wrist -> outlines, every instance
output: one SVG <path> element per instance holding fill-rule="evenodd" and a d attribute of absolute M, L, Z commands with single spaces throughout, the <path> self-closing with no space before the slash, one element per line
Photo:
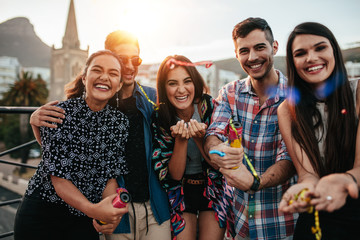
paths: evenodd
<path fill-rule="evenodd" d="M 254 192 L 258 191 L 260 187 L 261 181 L 260 177 L 256 176 L 258 177 L 253 176 L 253 181 L 252 185 L 249 190 L 253 192 Z"/>
<path fill-rule="evenodd" d="M 357 184 L 357 180 L 353 174 L 348 172 L 346 172 L 343 174 L 350 176 L 355 183 Z"/>
<path fill-rule="evenodd" d="M 80 205 L 78 210 L 79 210 L 86 214 L 88 217 L 92 218 L 96 218 L 95 216 L 95 214 L 96 216 L 95 211 L 97 207 L 97 204 L 92 203 L 89 201 L 85 201 L 87 202 L 84 202 Z"/>

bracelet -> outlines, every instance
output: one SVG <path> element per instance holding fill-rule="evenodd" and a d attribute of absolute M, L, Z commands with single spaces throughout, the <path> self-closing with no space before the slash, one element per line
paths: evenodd
<path fill-rule="evenodd" d="M 353 174 L 352 174 L 348 172 L 343 173 L 350 176 L 351 176 L 351 177 L 356 184 L 357 184 L 357 181 Z"/>
<path fill-rule="evenodd" d="M 254 181 L 251 187 L 250 186 L 250 190 L 255 192 L 259 189 L 260 183 L 260 178 L 256 176 L 252 176 L 254 177 Z"/>

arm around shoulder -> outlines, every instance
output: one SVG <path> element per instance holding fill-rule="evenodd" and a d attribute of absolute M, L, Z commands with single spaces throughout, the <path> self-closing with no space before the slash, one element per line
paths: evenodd
<path fill-rule="evenodd" d="M 52 101 L 40 107 L 34 112 L 31 115 L 30 119 L 30 123 L 32 127 L 34 135 L 39 144 L 41 145 L 40 132 L 39 127 L 43 126 L 46 127 L 52 128 L 56 128 L 57 126 L 56 124 L 52 124 L 49 122 L 56 123 L 62 123 L 62 119 L 66 117 L 64 115 L 65 111 L 61 108 L 56 106 L 54 106 L 60 102 L 57 101 Z"/>

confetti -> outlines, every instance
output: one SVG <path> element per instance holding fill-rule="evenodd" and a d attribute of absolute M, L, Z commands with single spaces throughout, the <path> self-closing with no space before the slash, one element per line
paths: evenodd
<path fill-rule="evenodd" d="M 206 68 L 212 67 L 213 63 L 212 61 L 205 61 L 195 62 L 195 63 L 179 61 L 175 59 L 172 58 L 168 60 L 166 64 L 170 69 L 174 69 L 176 65 L 181 66 L 194 66 L 205 65 Z"/>

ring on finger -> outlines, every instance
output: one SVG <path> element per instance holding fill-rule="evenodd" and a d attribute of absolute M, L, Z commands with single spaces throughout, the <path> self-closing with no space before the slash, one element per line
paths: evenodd
<path fill-rule="evenodd" d="M 326 200 L 329 201 L 331 201 L 333 199 L 332 196 L 328 195 L 327 197 L 326 195 Z"/>

